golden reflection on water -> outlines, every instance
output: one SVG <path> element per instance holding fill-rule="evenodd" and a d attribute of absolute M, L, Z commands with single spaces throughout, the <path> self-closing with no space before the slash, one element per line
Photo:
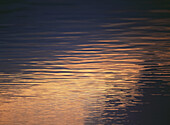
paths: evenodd
<path fill-rule="evenodd" d="M 9 96 L 11 103 L 5 103 L 1 106 L 1 110 L 7 110 L 1 114 L 2 123 L 7 124 L 8 119 L 12 119 L 9 121 L 15 123 L 19 122 L 22 123 L 28 122 L 25 124 L 37 124 L 46 125 L 56 121 L 57 121 L 56 125 L 82 125 L 89 120 L 87 120 L 90 114 L 94 117 L 100 117 L 104 115 L 104 111 L 112 110 L 113 112 L 126 107 L 135 105 L 141 101 L 135 98 L 142 95 L 137 90 L 139 86 L 137 83 L 140 75 L 141 66 L 136 63 L 144 61 L 133 57 L 137 56 L 128 53 L 122 52 L 125 49 L 116 49 L 116 47 L 125 46 L 123 45 L 113 45 L 108 42 L 117 42 L 117 40 L 106 40 L 104 45 L 99 39 L 98 44 L 90 44 L 76 45 L 78 49 L 64 51 L 62 55 L 54 55 L 55 59 L 51 60 L 37 61 L 30 61 L 29 63 L 21 65 L 29 68 L 22 69 L 21 73 L 13 75 L 7 73 L 8 79 L 12 79 L 11 84 L 15 84 L 15 86 L 19 86 L 17 92 L 13 91 L 5 93 L 4 95 Z M 108 104 L 108 100 L 115 100 L 115 104 Z M 118 119 L 122 117 L 116 116 L 110 117 L 110 119 Z M 125 48 L 126 51 L 136 49 L 136 48 L 129 49 Z M 115 48 L 118 52 L 111 51 Z M 20 86 L 22 82 L 24 85 Z"/>
<path fill-rule="evenodd" d="M 170 64 L 168 60 L 170 53 L 168 52 L 169 34 L 169 19 L 136 18 L 115 18 L 113 19 L 109 17 L 108 23 L 100 22 L 96 20 L 86 20 L 82 21 L 76 20 L 45 20 L 43 25 L 47 27 L 36 32 L 32 32 L 32 28 L 29 32 L 8 34 L 2 40 L 18 40 L 10 43 L 9 47 L 2 50 L 8 54 L 0 56 L 3 57 L 8 56 L 8 65 L 10 65 L 9 60 L 14 66 L 16 71 L 10 73 L 10 66 L 0 73 L 0 95 L 1 99 L 0 112 L 0 125 L 88 125 L 92 124 L 103 125 L 108 124 L 103 121 L 111 120 L 115 121 L 115 125 L 120 123 L 126 120 L 127 115 L 124 111 L 128 107 L 134 106 L 142 102 L 137 98 L 143 96 L 139 91 L 140 87 L 145 83 L 154 83 L 152 74 L 156 75 L 155 80 L 165 81 L 169 81 L 168 76 L 168 71 L 165 66 Z M 147 71 L 145 76 L 145 70 L 149 69 L 153 69 L 148 66 L 153 67 L 158 65 L 156 72 Z M 152 13 L 161 13 L 168 10 L 159 11 L 151 10 Z M 51 30 L 55 25 L 60 29 Z M 68 29 L 72 28 L 65 32 L 61 29 Z M 7 58 L 0 58 L 1 62 Z M 50 31 L 43 31 L 47 28 Z M 145 82 L 138 82 L 143 79 Z M 79 29 L 84 29 L 84 31 L 79 31 Z M 33 26 L 35 29 L 40 27 Z M 21 40 L 23 42 L 17 42 Z"/>

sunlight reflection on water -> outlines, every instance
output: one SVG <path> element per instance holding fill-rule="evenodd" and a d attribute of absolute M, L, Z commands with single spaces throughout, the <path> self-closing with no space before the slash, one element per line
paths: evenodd
<path fill-rule="evenodd" d="M 89 11 L 83 11 L 77 12 L 77 8 L 69 8 L 73 4 L 55 4 L 53 7 L 52 4 L 32 4 L 25 3 L 34 10 L 24 10 L 15 13 L 7 16 L 18 15 L 11 22 L 1 23 L 0 61 L 0 93 L 1 101 L 0 110 L 1 116 L 0 124 L 13 125 L 69 125 L 126 125 L 133 124 L 128 122 L 132 119 L 129 112 L 141 112 L 141 109 L 127 109 L 130 107 L 136 107 L 150 102 L 144 101 L 146 94 L 155 96 L 160 95 L 168 98 L 169 94 L 166 89 L 169 85 L 169 41 L 170 19 L 157 17 L 151 18 L 155 13 L 169 13 L 169 10 L 147 10 L 135 11 L 138 15 L 141 11 L 144 15 L 140 17 L 133 15 L 134 11 L 106 11 L 107 15 L 99 14 L 100 9 L 91 8 Z M 70 12 L 64 9 L 61 14 L 55 6 L 65 6 L 69 6 L 68 9 L 75 13 L 70 18 Z M 33 14 L 22 17 L 22 11 L 26 13 L 29 11 Z M 152 88 L 152 91 L 148 94 L 144 88 Z M 129 17 L 124 16 L 124 14 L 129 14 Z M 45 6 L 49 10 L 43 10 Z M 90 13 L 92 9 L 97 11 Z M 80 14 L 84 14 L 85 18 Z M 19 24 L 16 20 L 20 20 Z"/>

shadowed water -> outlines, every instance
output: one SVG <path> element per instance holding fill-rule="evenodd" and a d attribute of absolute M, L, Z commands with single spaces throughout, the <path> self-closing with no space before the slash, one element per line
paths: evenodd
<path fill-rule="evenodd" d="M 168 117 L 169 111 L 170 59 L 170 53 L 169 49 L 170 45 L 170 17 L 169 2 L 165 0 L 161 1 L 140 1 L 139 3 L 132 0 L 122 1 L 119 2 L 110 0 L 102 1 L 89 1 L 91 0 L 81 1 L 76 0 L 70 1 L 41 0 L 32 1 L 8 0 L 5 2 L 0 2 L 0 13 L 1 17 L 0 22 L 0 125 L 168 125 L 169 121 Z"/>

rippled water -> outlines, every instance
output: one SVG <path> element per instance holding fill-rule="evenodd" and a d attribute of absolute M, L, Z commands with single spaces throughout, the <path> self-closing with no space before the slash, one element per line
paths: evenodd
<path fill-rule="evenodd" d="M 0 2 L 0 13 L 1 17 L 0 22 L 0 125 L 168 125 L 169 106 L 170 66 L 170 17 L 169 2 L 165 0 L 161 1 L 144 1 L 136 2 L 132 0 L 122 1 L 121 2 L 108 0 L 102 1 L 80 1 L 74 0 L 70 1 L 40 0 L 35 1 L 31 0 L 26 1 L 14 0 L 7 0 L 7 2 Z"/>

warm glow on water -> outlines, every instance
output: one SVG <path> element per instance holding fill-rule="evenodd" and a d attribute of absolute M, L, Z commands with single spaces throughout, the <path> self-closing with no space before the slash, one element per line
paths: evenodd
<path fill-rule="evenodd" d="M 112 49 L 108 43 L 106 47 L 104 46 L 97 50 L 98 49 L 91 50 L 87 48 L 90 44 L 83 47 L 78 50 L 64 51 L 63 54 L 67 53 L 67 56 L 55 55 L 52 61 L 30 61 L 28 64 L 24 64 L 25 67 L 33 67 L 29 69 L 22 69 L 21 73 L 13 75 L 11 74 L 5 74 L 11 79 L 13 83 L 20 91 L 16 92 L 11 91 L 11 103 L 7 103 L 1 106 L 1 109 L 8 110 L 8 112 L 4 112 L 2 115 L 4 123 L 10 118 L 11 119 L 11 123 L 17 121 L 16 117 L 24 122 L 27 119 L 29 119 L 28 124 L 49 124 L 49 121 L 57 121 L 56 125 L 66 124 L 79 125 L 83 124 L 91 114 L 91 117 L 101 117 L 105 110 L 112 110 L 113 112 L 126 107 L 135 105 L 141 101 L 136 99 L 137 96 L 141 96 L 141 92 L 138 92 L 139 85 L 137 84 L 140 74 L 140 70 L 142 70 L 142 67 L 134 63 L 141 62 L 143 60 L 135 59 L 130 59 L 127 57 L 134 57 L 127 53 L 109 53 Z M 112 104 L 106 104 L 110 100 L 115 100 L 115 106 L 109 107 L 107 106 Z M 113 117 L 110 119 L 119 119 L 119 117 Z M 100 44 L 92 45 L 93 46 L 101 46 Z M 9 97 L 9 92 L 4 94 Z M 85 53 L 81 50 L 86 50 Z M 124 118 L 126 115 L 124 113 Z M 23 84 L 22 86 L 19 84 Z"/>
<path fill-rule="evenodd" d="M 5 2 L 0 2 L 0 15 L 2 18 L 0 21 L 0 125 L 158 125 L 166 125 L 167 119 L 167 107 L 169 107 L 169 92 L 170 80 L 169 76 L 170 72 L 170 36 L 170 18 L 168 15 L 170 11 L 166 8 L 162 8 L 154 9 L 154 5 L 148 2 L 144 3 L 141 0 L 139 8 L 135 8 L 135 1 L 126 0 L 129 2 L 123 4 L 115 1 L 107 0 L 104 2 L 99 1 L 95 2 L 87 0 L 83 3 L 77 0 L 60 2 L 40 0 L 34 1 L 30 0 L 22 2 L 18 1 L 9 1 Z M 141 9 L 140 6 L 145 6 Z"/>

